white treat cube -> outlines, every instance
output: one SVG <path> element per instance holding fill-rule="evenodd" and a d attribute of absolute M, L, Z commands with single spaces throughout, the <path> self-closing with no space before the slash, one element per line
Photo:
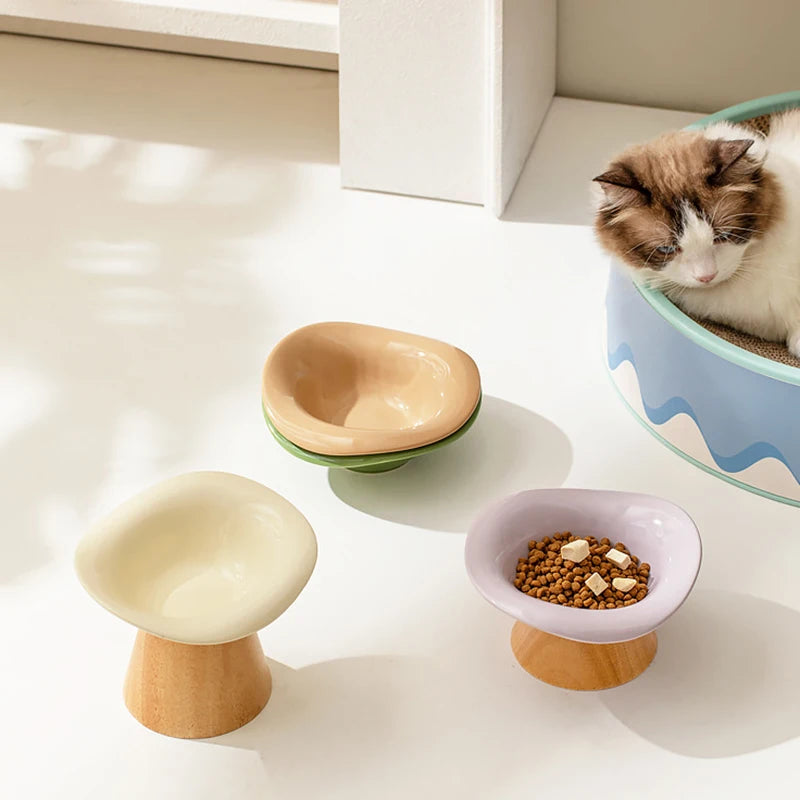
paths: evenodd
<path fill-rule="evenodd" d="M 585 584 L 597 597 L 604 592 L 608 587 L 608 583 L 595 571 L 590 577 L 586 579 Z"/>
<path fill-rule="evenodd" d="M 628 592 L 636 586 L 637 582 L 635 578 L 615 578 L 612 582 L 613 588 L 624 593 Z"/>
<path fill-rule="evenodd" d="M 575 563 L 579 563 L 588 557 L 590 550 L 588 541 L 582 539 L 578 539 L 562 546 L 560 550 L 560 554 L 563 559 L 571 561 Z"/>
<path fill-rule="evenodd" d="M 631 563 L 631 558 L 626 553 L 612 548 L 606 554 L 606 558 L 622 570 L 627 569 Z"/>

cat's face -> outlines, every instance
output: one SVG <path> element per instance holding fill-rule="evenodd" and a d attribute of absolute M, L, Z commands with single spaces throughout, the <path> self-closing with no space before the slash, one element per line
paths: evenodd
<path fill-rule="evenodd" d="M 678 132 L 663 136 L 651 143 L 631 148 L 614 161 L 606 172 L 595 178 L 602 190 L 594 226 L 601 244 L 631 267 L 639 278 L 666 285 L 670 284 L 695 288 L 712 287 L 730 278 L 741 267 L 748 244 L 766 228 L 777 187 L 774 180 L 762 167 L 761 160 L 748 153 L 754 143 L 753 139 L 724 140 L 707 138 L 700 132 Z"/>

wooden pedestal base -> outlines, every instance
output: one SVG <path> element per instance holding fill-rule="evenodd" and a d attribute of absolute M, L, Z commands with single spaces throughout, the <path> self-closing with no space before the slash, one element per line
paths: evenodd
<path fill-rule="evenodd" d="M 514 625 L 511 636 L 512 651 L 522 667 L 533 676 L 546 683 L 571 690 L 597 690 L 615 687 L 626 683 L 639 675 L 649 666 L 655 655 L 657 647 L 657 638 L 654 632 L 634 640 L 615 644 L 590 644 L 572 641 L 546 633 L 517 621 Z"/>
<path fill-rule="evenodd" d="M 145 726 L 159 733 L 178 738 L 206 738 L 232 731 L 253 719 L 266 705 L 271 693 L 271 677 L 257 634 L 221 645 L 189 645 L 166 640 L 139 630 L 135 643 L 124 687 L 125 702 L 132 715 Z"/>

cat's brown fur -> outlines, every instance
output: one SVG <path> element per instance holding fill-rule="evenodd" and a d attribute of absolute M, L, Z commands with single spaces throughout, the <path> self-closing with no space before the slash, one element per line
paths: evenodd
<path fill-rule="evenodd" d="M 724 141 L 707 139 L 700 132 L 682 131 L 664 135 L 650 143 L 631 147 L 612 163 L 607 171 L 596 178 L 605 191 L 605 201 L 597 211 L 595 230 L 602 245 L 636 269 L 645 266 L 658 270 L 670 257 L 658 252 L 657 247 L 673 244 L 680 235 L 682 223 L 682 210 L 687 204 L 717 228 L 730 227 L 741 242 L 765 232 L 780 212 L 779 188 L 774 177 L 746 153 L 753 140 Z"/>

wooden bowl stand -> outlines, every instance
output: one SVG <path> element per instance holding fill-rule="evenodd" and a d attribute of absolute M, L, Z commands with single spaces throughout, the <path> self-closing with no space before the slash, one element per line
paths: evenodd
<path fill-rule="evenodd" d="M 652 663 L 657 647 L 657 638 L 654 632 L 630 641 L 612 644 L 589 644 L 565 639 L 539 630 L 517 621 L 512 629 L 511 646 L 516 659 L 526 671 L 543 682 L 559 687 L 574 690 L 591 691 L 611 688 L 624 684 L 641 674 Z"/>
<path fill-rule="evenodd" d="M 137 635 L 124 686 L 125 703 L 132 715 L 145 726 L 167 736 L 193 739 L 217 736 L 235 729 L 249 722 L 264 708 L 271 694 L 271 675 L 258 638 L 256 634 L 228 643 L 213 645 L 190 645 L 167 640 L 139 630 Z"/>

